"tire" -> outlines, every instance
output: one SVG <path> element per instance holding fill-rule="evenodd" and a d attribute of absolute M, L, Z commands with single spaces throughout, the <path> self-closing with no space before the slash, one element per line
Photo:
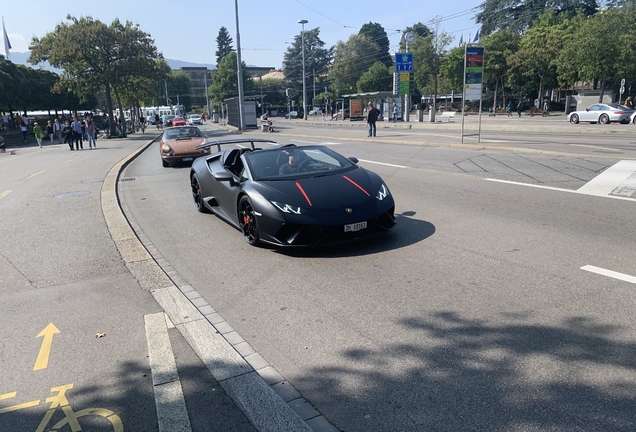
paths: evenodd
<path fill-rule="evenodd" d="M 248 244 L 255 246 L 259 244 L 260 240 L 257 221 L 254 213 L 254 209 L 249 196 L 245 195 L 239 200 L 238 211 L 239 222 L 244 238 Z"/>
<path fill-rule="evenodd" d="M 204 213 L 211 213 L 205 206 L 203 202 L 201 196 L 200 185 L 197 174 L 193 174 L 191 178 L 191 188 L 194 202 L 195 206 L 199 212 Z"/>
<path fill-rule="evenodd" d="M 636 116 L 634 116 L 632 122 L 632 123 L 636 124 Z"/>
<path fill-rule="evenodd" d="M 610 122 L 609 116 L 606 114 L 601 114 L 601 115 L 598 120 L 600 124 L 609 124 Z"/>
<path fill-rule="evenodd" d="M 570 118 L 570 122 L 573 124 L 578 124 L 579 122 L 579 116 L 576 114 L 572 114 Z"/>
<path fill-rule="evenodd" d="M 163 159 L 162 160 L 162 166 L 164 167 L 168 167 L 171 165 L 168 162 Z"/>

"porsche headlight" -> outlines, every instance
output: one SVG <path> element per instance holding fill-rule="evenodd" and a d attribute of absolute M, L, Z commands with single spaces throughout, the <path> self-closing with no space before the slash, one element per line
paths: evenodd
<path fill-rule="evenodd" d="M 376 195 L 376 198 L 380 201 L 381 201 L 388 196 L 389 196 L 389 191 L 385 184 L 382 184 L 379 189 Z"/>
<path fill-rule="evenodd" d="M 300 214 L 304 213 L 304 209 L 300 207 L 282 203 L 274 201 L 271 201 L 272 204 L 282 212 L 284 213 L 300 215 Z"/>
<path fill-rule="evenodd" d="M 164 143 L 161 147 L 162 151 L 162 152 L 167 153 L 171 152 L 171 150 L 172 150 L 170 146 Z"/>

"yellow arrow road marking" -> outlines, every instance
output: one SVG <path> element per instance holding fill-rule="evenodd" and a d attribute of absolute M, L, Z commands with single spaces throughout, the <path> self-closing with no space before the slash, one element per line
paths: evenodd
<path fill-rule="evenodd" d="M 48 362 L 52 344 L 54 334 L 59 334 L 60 332 L 52 322 L 35 337 L 44 337 L 33 371 L 38 370 L 44 369 L 48 367 Z"/>
<path fill-rule="evenodd" d="M 32 178 L 44 172 L 46 171 L 44 170 L 40 170 L 42 171 L 37 172 L 33 174 L 32 174 L 25 179 L 28 179 Z"/>
<path fill-rule="evenodd" d="M 7 190 L 1 193 L 0 194 L 0 199 L 4 198 L 5 197 L 10 193 L 13 191 L 11 190 Z"/>

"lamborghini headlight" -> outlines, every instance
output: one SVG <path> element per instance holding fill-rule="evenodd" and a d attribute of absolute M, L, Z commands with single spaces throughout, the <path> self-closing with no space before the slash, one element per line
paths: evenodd
<path fill-rule="evenodd" d="M 389 197 L 389 191 L 385 184 L 382 184 L 379 189 L 376 195 L 376 198 L 380 201 L 381 201 L 387 197 L 388 195 Z"/>
<path fill-rule="evenodd" d="M 274 201 L 271 201 L 272 204 L 282 212 L 284 213 L 300 215 L 306 211 L 304 209 L 300 207 L 282 203 Z"/>

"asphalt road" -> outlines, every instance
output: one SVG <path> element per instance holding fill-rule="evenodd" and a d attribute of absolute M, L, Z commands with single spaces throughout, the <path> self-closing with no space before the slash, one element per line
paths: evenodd
<path fill-rule="evenodd" d="M 598 190 L 599 176 L 615 173 L 620 162 L 635 157 L 628 125 L 615 125 L 599 134 L 571 132 L 569 124 L 554 126 L 563 129 L 559 136 L 548 125 L 536 123 L 541 132 L 485 129 L 483 137 L 499 148 L 460 145 L 455 124 L 447 141 L 436 128 L 381 129 L 376 139 L 368 141 L 362 128 L 290 123 L 281 121 L 274 121 L 278 134 L 247 134 L 300 144 L 323 143 L 348 156 L 355 156 L 383 177 L 397 202 L 398 226 L 384 238 L 335 249 L 293 252 L 248 246 L 238 231 L 214 216 L 197 213 L 191 200 L 187 166 L 162 169 L 156 144 L 126 168 L 120 196 L 143 233 L 177 272 L 203 296 L 219 314 L 336 427 L 345 431 L 479 430 L 524 431 L 547 430 L 589 430 L 624 431 L 636 429 L 636 326 L 633 321 L 636 229 L 634 190 L 617 184 L 605 193 Z M 224 138 L 228 134 L 205 125 L 207 135 Z"/>

